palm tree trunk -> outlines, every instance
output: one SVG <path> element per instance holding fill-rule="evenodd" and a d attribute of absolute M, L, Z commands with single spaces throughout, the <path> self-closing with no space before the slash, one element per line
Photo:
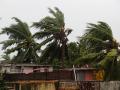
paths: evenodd
<path fill-rule="evenodd" d="M 65 48 L 64 43 L 61 48 L 61 66 L 64 67 L 64 60 L 65 54 L 64 56 L 65 52 Z"/>
<path fill-rule="evenodd" d="M 60 33 L 61 37 L 61 45 L 62 43 L 61 50 L 61 55 L 60 59 L 61 63 L 61 66 L 64 67 L 64 63 L 65 55 L 65 48 L 66 42 L 65 38 L 66 36 L 64 30 L 64 28 L 61 28 L 61 33 L 60 31 L 61 35 Z"/>

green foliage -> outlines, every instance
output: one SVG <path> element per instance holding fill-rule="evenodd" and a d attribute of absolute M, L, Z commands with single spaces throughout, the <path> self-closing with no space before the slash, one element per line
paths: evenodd
<path fill-rule="evenodd" d="M 2 57 L 3 59 L 8 61 L 11 60 L 9 55 L 7 54 L 6 54 L 2 55 Z"/>
<path fill-rule="evenodd" d="M 33 36 L 33 37 L 38 39 L 42 39 L 42 41 L 38 47 L 40 48 L 41 46 L 46 45 L 47 45 L 45 49 L 43 50 L 41 54 L 42 54 L 41 57 L 41 62 L 46 62 L 46 59 L 48 63 L 53 62 L 50 60 L 58 59 L 63 62 L 63 60 L 64 60 L 67 53 L 66 54 L 67 50 L 67 41 L 68 41 L 67 37 L 71 32 L 73 30 L 69 29 L 65 29 L 64 15 L 59 9 L 55 7 L 54 9 L 56 10 L 53 10 L 49 8 L 49 12 L 50 12 L 52 16 L 47 16 L 44 18 L 39 22 L 32 23 L 34 24 L 32 25 L 36 28 L 39 28 L 39 32 L 36 32 Z"/>
<path fill-rule="evenodd" d="M 0 62 L 2 63 L 11 63 L 11 60 L 10 55 L 9 55 L 5 53 L 6 54 L 1 55 L 1 56 L 3 59 L 4 60 Z"/>
<path fill-rule="evenodd" d="M 28 25 L 17 18 L 14 17 L 13 19 L 17 22 L 16 24 L 12 24 L 11 26 L 4 28 L 3 29 L 1 33 L 2 34 L 7 34 L 8 36 L 8 40 L 2 42 L 0 43 L 4 45 L 3 46 L 2 49 L 4 50 L 6 54 L 10 54 L 16 51 L 17 51 L 17 55 L 13 58 L 14 62 L 17 62 L 18 64 L 19 60 L 22 64 L 23 62 L 26 63 L 30 63 L 32 58 L 35 61 L 33 61 L 34 63 L 37 62 L 38 55 L 37 55 L 35 47 L 39 45 L 35 42 L 29 29 L 29 26 Z"/>
<path fill-rule="evenodd" d="M 119 53 L 118 52 L 118 44 L 113 38 L 112 31 L 109 25 L 103 22 L 98 22 L 98 24 L 95 24 L 89 23 L 87 29 L 85 33 L 80 39 L 79 41 L 80 45 L 80 54 L 81 56 L 77 59 L 75 63 L 78 64 L 82 65 L 86 64 L 90 64 L 99 68 L 103 68 L 105 71 L 105 80 L 118 80 L 119 78 L 118 73 L 117 75 L 118 71 L 118 65 L 117 58 Z M 107 52 L 103 52 L 103 50 L 105 51 Z"/>
<path fill-rule="evenodd" d="M 51 42 L 53 43 L 48 44 L 44 50 L 40 52 L 42 53 L 42 54 L 40 58 L 41 60 L 41 62 L 46 63 L 46 62 L 50 64 L 51 63 L 52 63 L 54 59 L 59 59 L 60 57 L 60 47 L 56 45 L 58 44 L 55 42 Z"/>
<path fill-rule="evenodd" d="M 117 56 L 117 52 L 118 53 L 116 49 L 111 49 L 110 52 L 107 53 L 107 55 L 108 57 Z"/>
<path fill-rule="evenodd" d="M 96 66 L 99 61 L 103 58 L 104 58 L 105 54 L 104 56 L 104 53 L 100 52 L 101 53 L 90 53 L 83 56 L 78 57 L 75 61 L 74 64 L 77 65 L 79 64 L 81 66 L 85 64 L 90 64 L 94 66 Z"/>
<path fill-rule="evenodd" d="M 106 49 L 106 45 L 108 45 L 104 42 L 107 40 L 109 40 L 112 44 L 113 38 L 112 31 L 110 27 L 111 26 L 107 26 L 109 25 L 103 22 L 98 22 L 98 24 L 95 24 L 89 23 L 85 33 L 80 39 L 80 45 L 82 46 L 81 49 L 82 50 L 84 51 L 81 51 L 86 53 L 84 54 L 95 52 L 99 52 L 104 49 Z"/>
<path fill-rule="evenodd" d="M 117 55 L 117 50 L 115 49 L 111 49 L 111 51 L 107 53 L 106 57 L 104 58 L 102 58 L 104 59 L 100 61 L 99 64 L 100 65 L 104 67 L 106 67 L 106 64 L 112 61 Z"/>
<path fill-rule="evenodd" d="M 67 44 L 68 48 L 68 57 L 69 61 L 68 62 L 70 66 L 72 66 L 77 58 L 80 57 L 80 51 L 79 53 L 80 49 L 79 51 L 79 46 L 76 42 L 72 42 Z"/>
<path fill-rule="evenodd" d="M 118 63 L 117 58 L 118 54 L 116 49 L 111 49 L 107 54 L 105 57 L 106 58 L 102 58 L 104 59 L 99 62 L 99 66 L 103 68 L 106 72 L 105 73 L 105 78 L 104 76 L 105 80 L 120 80 L 119 74 L 117 73 L 119 73 L 118 70 L 119 66 L 118 68 Z M 113 72 L 114 72 L 114 73 L 113 74 Z"/>

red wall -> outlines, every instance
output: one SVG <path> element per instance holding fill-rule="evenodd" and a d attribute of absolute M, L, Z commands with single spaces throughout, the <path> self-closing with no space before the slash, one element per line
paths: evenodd
<path fill-rule="evenodd" d="M 85 74 L 85 80 L 93 80 L 93 75 L 92 71 L 86 71 Z"/>

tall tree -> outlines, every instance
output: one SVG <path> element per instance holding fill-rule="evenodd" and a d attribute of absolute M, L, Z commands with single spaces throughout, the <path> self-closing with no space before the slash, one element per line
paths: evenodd
<path fill-rule="evenodd" d="M 6 54 L 10 54 L 16 51 L 17 51 L 17 55 L 15 55 L 14 59 L 13 57 L 14 62 L 24 63 L 28 63 L 33 62 L 33 63 L 37 62 L 38 56 L 36 52 L 35 46 L 36 48 L 37 44 L 36 42 L 35 42 L 29 29 L 29 26 L 24 22 L 23 22 L 17 18 L 14 17 L 13 20 L 14 18 L 17 23 L 16 24 L 12 24 L 11 26 L 4 28 L 3 29 L 1 33 L 2 34 L 7 34 L 8 38 L 9 39 L 2 42 L 0 43 L 4 45 L 3 46 L 2 49 L 4 50 Z"/>
<path fill-rule="evenodd" d="M 72 30 L 71 29 L 67 29 L 65 28 L 64 15 L 59 9 L 55 7 L 55 10 L 53 10 L 49 8 L 49 12 L 53 15 L 51 16 L 47 16 L 40 21 L 39 22 L 35 22 L 33 25 L 34 27 L 39 28 L 39 32 L 35 33 L 34 37 L 38 39 L 42 39 L 43 41 L 41 42 L 39 47 L 44 46 L 42 45 L 47 45 L 45 49 L 43 51 L 41 56 L 43 59 L 43 57 L 47 59 L 48 60 L 53 60 L 53 58 L 57 58 L 62 62 L 62 66 L 65 58 L 65 57 L 67 49 L 67 43 L 68 39 L 67 37 L 71 32 Z"/>
<path fill-rule="evenodd" d="M 116 68 L 117 64 L 117 57 L 119 56 L 118 47 L 119 44 L 117 43 L 113 37 L 112 32 L 112 31 L 109 25 L 104 22 L 98 22 L 98 24 L 94 24 L 90 23 L 89 24 L 87 28 L 86 32 L 80 39 L 80 47 L 81 45 L 80 49 L 81 57 L 76 60 L 76 64 L 77 63 L 81 62 L 83 64 L 87 63 L 88 64 L 96 65 L 102 67 L 105 71 L 105 78 L 106 80 L 110 80 L 110 79 L 112 80 L 116 78 L 117 76 L 116 77 L 114 73 L 111 73 L 118 68 Z"/>

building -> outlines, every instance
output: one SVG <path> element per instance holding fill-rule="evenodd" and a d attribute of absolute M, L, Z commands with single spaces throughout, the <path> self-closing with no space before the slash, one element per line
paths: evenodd
<path fill-rule="evenodd" d="M 31 64 L 0 64 L 0 72 L 1 72 L 5 73 L 3 72 L 8 73 L 27 73 L 25 74 L 36 72 L 46 72 L 44 71 L 52 72 L 53 71 L 53 67 L 49 65 L 45 65 Z"/>
<path fill-rule="evenodd" d="M 100 70 L 98 70 L 94 68 L 87 67 L 75 68 L 68 68 L 60 69 L 62 68 L 54 69 L 53 68 L 53 67 L 49 65 L 45 65 L 29 64 L 0 64 L 1 72 L 5 72 L 5 75 L 4 79 L 8 85 L 9 88 L 12 88 L 8 90 L 56 90 L 56 86 L 59 81 L 90 81 L 97 80 L 96 77 L 96 73 Z M 42 89 L 45 88 L 47 89 Z"/>

